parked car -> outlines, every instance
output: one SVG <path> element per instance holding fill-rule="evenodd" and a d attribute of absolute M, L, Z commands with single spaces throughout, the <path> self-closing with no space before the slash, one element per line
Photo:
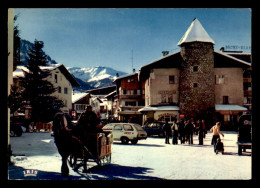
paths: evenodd
<path fill-rule="evenodd" d="M 246 149 L 251 149 L 252 143 L 252 126 L 251 115 L 247 114 L 248 115 L 242 115 L 239 120 L 238 137 L 238 143 L 237 141 L 238 147 L 238 154 L 241 155 L 242 155 L 242 149 L 245 153 Z"/>
<path fill-rule="evenodd" d="M 143 127 L 146 132 L 147 132 L 148 136 L 156 135 L 160 137 L 164 137 L 165 135 L 163 129 L 163 127 L 164 123 L 160 122 L 147 122 Z"/>
<path fill-rule="evenodd" d="M 127 144 L 130 140 L 132 144 L 137 144 L 138 140 L 145 139 L 147 138 L 147 134 L 145 130 L 138 124 L 130 123 L 110 123 L 106 125 L 103 128 L 104 131 L 111 130 L 112 130 L 113 138 L 114 140 L 118 140 L 122 142 L 123 144 Z"/>

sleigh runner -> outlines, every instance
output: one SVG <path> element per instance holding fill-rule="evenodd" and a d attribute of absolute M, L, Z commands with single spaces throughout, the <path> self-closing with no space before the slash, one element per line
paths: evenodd
<path fill-rule="evenodd" d="M 86 144 L 82 144 L 84 143 L 76 137 L 74 136 L 71 138 L 75 140 L 81 145 L 80 150 L 71 154 L 70 155 L 68 161 L 69 159 L 69 164 L 76 172 L 82 165 L 85 171 L 86 169 L 87 171 L 87 162 L 96 162 L 98 166 L 106 166 L 110 165 L 111 161 L 111 156 L 112 152 L 111 149 L 111 145 L 113 141 L 112 133 L 110 132 L 106 132 L 102 133 L 88 133 L 87 136 L 87 140 Z"/>

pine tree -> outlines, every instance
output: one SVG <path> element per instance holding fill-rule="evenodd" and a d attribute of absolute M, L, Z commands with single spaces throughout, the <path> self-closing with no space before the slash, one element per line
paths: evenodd
<path fill-rule="evenodd" d="M 62 101 L 50 95 L 55 92 L 56 88 L 48 81 L 45 79 L 50 75 L 50 71 L 45 69 L 41 69 L 42 66 L 46 66 L 48 62 L 46 56 L 42 50 L 45 44 L 41 41 L 35 40 L 33 49 L 29 49 L 30 51 L 28 54 L 29 58 L 28 59 L 29 64 L 25 67 L 29 70 L 24 72 L 24 77 L 21 82 L 24 89 L 23 96 L 25 100 L 29 102 L 32 108 L 31 120 L 35 122 L 46 122 L 51 121 L 54 115 L 60 108 L 64 106 Z"/>

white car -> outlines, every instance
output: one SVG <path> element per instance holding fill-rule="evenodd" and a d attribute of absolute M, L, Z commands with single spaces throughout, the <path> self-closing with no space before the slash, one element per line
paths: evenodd
<path fill-rule="evenodd" d="M 132 123 L 110 123 L 106 125 L 103 128 L 104 132 L 106 130 L 112 130 L 113 138 L 114 140 L 118 140 L 122 142 L 123 144 L 127 144 L 130 140 L 132 144 L 137 144 L 138 140 L 145 139 L 147 138 L 147 134 L 146 132 L 140 125 Z"/>

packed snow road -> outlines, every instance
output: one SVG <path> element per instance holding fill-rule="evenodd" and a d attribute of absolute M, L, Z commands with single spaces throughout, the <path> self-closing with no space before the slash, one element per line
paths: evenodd
<path fill-rule="evenodd" d="M 90 162 L 88 168 L 88 173 L 83 173 L 81 167 L 76 173 L 70 168 L 70 177 L 62 177 L 60 172 L 61 166 L 61 158 L 57 151 L 56 147 L 50 133 L 25 133 L 20 137 L 11 137 L 11 143 L 13 154 L 12 158 L 14 165 L 9 166 L 9 179 L 46 179 L 59 180 L 63 179 L 72 180 L 160 180 L 192 180 L 197 179 L 201 180 L 216 179 L 232 180 L 251 179 L 252 163 L 251 150 L 247 150 L 241 157 L 237 153 L 238 149 L 236 144 L 237 136 L 237 132 L 223 132 L 225 135 L 222 140 L 225 148 L 225 154 L 214 154 L 211 142 L 212 134 L 210 131 L 204 140 L 204 145 L 198 145 L 198 136 L 194 135 L 194 141 L 193 145 L 186 144 L 171 145 L 173 144 L 165 144 L 164 138 L 149 137 L 145 140 L 141 140 L 135 145 L 130 144 L 124 145 L 119 142 L 114 142 L 112 146 L 112 159 L 110 167 L 98 168 L 96 163 Z"/>

